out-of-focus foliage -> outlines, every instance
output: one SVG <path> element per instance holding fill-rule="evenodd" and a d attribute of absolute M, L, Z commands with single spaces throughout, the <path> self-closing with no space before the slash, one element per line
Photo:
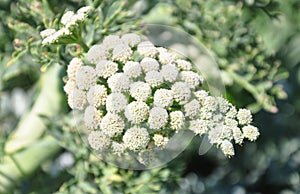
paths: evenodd
<path fill-rule="evenodd" d="M 230 91 L 227 95 L 231 96 L 236 103 L 240 103 L 235 98 L 246 91 L 252 95 L 254 99 L 248 99 L 239 105 L 248 105 L 252 111 L 257 112 L 262 108 L 271 112 L 277 112 L 275 99 L 286 99 L 286 94 L 282 86 L 279 81 L 288 77 L 288 73 L 285 69 L 281 67 L 281 61 L 276 58 L 274 52 L 269 52 L 260 34 L 248 24 L 254 19 L 244 14 L 245 3 L 241 2 L 238 3 L 226 1 L 221 2 L 217 0 L 207 1 L 184 1 L 178 0 L 173 2 L 173 7 L 168 4 L 163 5 L 168 11 L 164 13 L 166 18 L 173 18 L 163 23 L 179 26 L 193 36 L 206 47 L 210 50 L 216 61 L 220 67 L 224 81 Z"/>
<path fill-rule="evenodd" d="M 43 87 L 48 86 L 38 81 L 49 66 L 59 63 L 64 66 L 83 49 L 80 45 L 42 47 L 39 31 L 51 27 L 58 27 L 58 23 L 65 10 L 75 10 L 82 6 L 89 5 L 95 8 L 87 22 L 88 29 L 83 29 L 85 43 L 89 46 L 101 40 L 104 35 L 119 32 L 140 31 L 140 25 L 145 22 L 166 24 L 181 28 L 187 32 L 209 49 L 219 65 L 227 88 L 227 97 L 237 106 L 249 105 L 255 111 L 262 110 L 254 116 L 255 123 L 261 130 L 261 136 L 256 144 L 245 144 L 242 150 L 237 150 L 236 157 L 229 160 L 225 158 L 215 148 L 203 156 L 197 156 L 197 147 L 192 146 L 169 165 L 160 169 L 145 171 L 122 170 L 98 160 L 83 143 L 79 135 L 74 129 L 67 109 L 57 113 L 55 118 L 43 117 L 48 130 L 41 136 L 40 142 L 50 136 L 55 137 L 61 148 L 55 150 L 55 155 L 43 160 L 39 169 L 32 169 L 32 173 L 22 176 L 22 180 L 17 180 L 12 190 L 16 193 L 165 193 L 300 193 L 300 122 L 300 90 L 300 17 L 299 13 L 300 4 L 298 0 L 240 0 L 185 1 L 181 0 L 171 1 L 109 1 L 46 0 L 40 1 L 34 0 L 0 1 L 0 90 L 0 168 L 3 161 L 5 143 L 21 117 L 30 111 Z M 202 139 L 198 138 L 191 143 L 198 145 Z M 21 155 L 27 151 L 25 146 L 22 151 L 15 153 Z M 36 159 L 28 156 L 23 159 L 28 161 Z M 273 115 L 260 109 L 272 112 L 279 112 Z M 40 154 L 48 153 L 41 148 Z"/>

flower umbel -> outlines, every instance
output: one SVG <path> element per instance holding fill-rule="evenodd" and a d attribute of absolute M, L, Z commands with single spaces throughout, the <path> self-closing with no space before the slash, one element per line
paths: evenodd
<path fill-rule="evenodd" d="M 91 131 L 88 137 L 89 144 L 95 151 L 111 150 L 111 153 L 121 156 L 127 152 L 137 153 L 137 160 L 147 163 L 144 156 L 150 153 L 152 149 L 164 150 L 168 148 L 168 144 L 174 134 L 184 130 L 189 130 L 198 136 L 208 135 L 209 142 L 219 148 L 228 157 L 235 155 L 234 144 L 242 145 L 244 138 L 254 142 L 259 135 L 258 129 L 251 125 L 252 119 L 251 111 L 244 109 L 237 109 L 224 98 L 211 96 L 206 90 L 203 77 L 197 72 L 192 63 L 171 52 L 167 49 L 154 46 L 150 41 L 143 41 L 139 35 L 130 33 L 121 36 L 113 35 L 106 36 L 101 44 L 93 45 L 87 52 L 85 59 L 73 58 L 67 68 L 68 79 L 64 88 L 68 96 L 68 101 L 71 108 L 84 111 L 84 119 L 86 127 Z M 70 26 L 77 24 L 73 20 L 75 13 L 67 12 L 62 19 L 62 24 Z M 49 29 L 41 34 L 44 38 L 55 31 Z M 83 9 L 81 13 L 85 14 L 88 10 Z"/>

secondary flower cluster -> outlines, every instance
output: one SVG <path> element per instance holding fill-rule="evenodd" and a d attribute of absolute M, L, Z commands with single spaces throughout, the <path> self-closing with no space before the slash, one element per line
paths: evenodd
<path fill-rule="evenodd" d="M 72 11 L 68 11 L 60 18 L 61 29 L 57 30 L 53 29 L 47 29 L 43 31 L 40 32 L 41 37 L 43 38 L 42 45 L 45 45 L 57 43 L 65 40 L 72 39 L 72 35 L 76 35 L 79 23 L 80 22 L 84 21 L 86 19 L 88 15 L 87 15 L 92 9 L 92 7 L 88 6 L 86 6 L 81 8 L 75 13 Z"/>
<path fill-rule="evenodd" d="M 181 130 L 191 130 L 197 135 L 208 135 L 209 141 L 220 148 L 227 157 L 234 156 L 233 142 L 241 145 L 245 137 L 253 142 L 259 135 L 258 129 L 251 125 L 252 116 L 249 110 L 245 109 L 238 110 L 224 98 L 210 96 L 203 88 L 204 79 L 197 72 L 189 61 L 179 58 L 179 56 L 164 48 L 154 46 L 151 42 L 142 40 L 140 36 L 133 34 L 126 34 L 121 36 L 111 35 L 105 37 L 102 43 L 92 46 L 86 55 L 84 60 L 77 58 L 72 59 L 67 69 L 68 79 L 64 88 L 67 95 L 70 108 L 84 111 L 85 126 L 91 130 L 88 136 L 88 142 L 93 149 L 99 151 L 109 150 L 118 155 L 128 152 L 140 153 L 139 158 L 143 161 L 142 155 L 148 150 L 155 149 L 165 149 L 171 137 Z"/>

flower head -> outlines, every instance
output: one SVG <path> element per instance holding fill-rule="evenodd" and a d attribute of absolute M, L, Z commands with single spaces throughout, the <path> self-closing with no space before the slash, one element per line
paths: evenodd
<path fill-rule="evenodd" d="M 127 61 L 124 66 L 123 69 L 123 70 L 125 74 L 126 75 L 131 78 L 135 78 L 139 77 L 142 73 L 142 70 L 140 64 L 137 62 L 131 61 Z"/>
<path fill-rule="evenodd" d="M 141 42 L 141 39 L 139 35 L 132 33 L 128 33 L 130 34 L 126 34 L 121 37 L 121 41 L 126 44 L 132 47 L 134 47 Z"/>
<path fill-rule="evenodd" d="M 200 135 L 200 136 L 207 133 L 209 131 L 210 127 L 210 125 L 211 125 L 209 120 L 197 119 L 195 120 L 191 120 L 190 123 L 190 130 L 192 130 L 196 135 Z"/>
<path fill-rule="evenodd" d="M 94 68 L 89 66 L 80 66 L 78 70 L 75 78 L 78 88 L 82 90 L 87 90 L 92 86 L 96 84 L 97 76 L 96 78 L 96 73 Z"/>
<path fill-rule="evenodd" d="M 123 92 L 128 90 L 130 86 L 130 81 L 128 76 L 127 76 L 123 73 L 116 73 L 107 80 L 108 85 L 112 92 Z"/>
<path fill-rule="evenodd" d="M 226 117 L 231 118 L 236 118 L 237 112 L 236 108 L 232 105 L 231 106 L 226 114 Z"/>
<path fill-rule="evenodd" d="M 106 60 L 101 60 L 97 63 L 96 68 L 96 72 L 98 76 L 103 78 L 106 79 L 115 74 L 118 70 L 118 64 L 114 62 Z"/>
<path fill-rule="evenodd" d="M 155 57 L 158 51 L 157 50 L 155 46 L 149 41 L 142 41 L 142 42 L 138 44 L 137 49 L 137 50 L 142 56 L 149 57 Z"/>
<path fill-rule="evenodd" d="M 86 14 L 93 10 L 93 7 L 89 6 L 83 6 L 85 7 L 81 7 L 81 8 L 77 10 L 77 14 Z"/>
<path fill-rule="evenodd" d="M 158 147 L 163 149 L 164 148 L 165 148 L 169 141 L 169 138 L 163 136 L 159 134 L 155 134 L 153 137 L 154 145 Z"/>
<path fill-rule="evenodd" d="M 185 116 L 190 117 L 188 118 L 193 118 L 197 117 L 200 112 L 201 105 L 200 104 L 197 100 L 194 99 L 188 103 L 184 105 Z"/>
<path fill-rule="evenodd" d="M 150 138 L 150 136 L 146 128 L 138 128 L 134 127 L 129 129 L 125 132 L 125 133 L 123 137 L 123 141 L 126 148 L 133 151 L 138 151 L 146 148 L 149 142 Z"/>
<path fill-rule="evenodd" d="M 80 67 L 84 65 L 83 64 L 82 60 L 76 57 L 72 59 L 69 64 L 67 70 L 67 74 L 69 79 L 74 80 L 75 80 L 76 75 Z"/>
<path fill-rule="evenodd" d="M 152 129 L 158 130 L 165 126 L 167 124 L 168 120 L 168 115 L 167 110 L 159 107 L 155 107 L 150 110 L 150 113 L 148 121 L 149 127 Z"/>
<path fill-rule="evenodd" d="M 228 127 L 230 126 L 224 125 L 220 128 L 222 132 L 222 139 L 232 140 L 233 138 L 232 132 L 232 128 Z"/>
<path fill-rule="evenodd" d="M 209 132 L 208 133 L 208 138 L 210 143 L 213 144 L 220 145 L 223 139 L 222 127 L 215 127 L 217 126 L 210 128 Z"/>
<path fill-rule="evenodd" d="M 40 36 L 44 39 L 44 38 L 48 37 L 56 32 L 56 30 L 54 29 L 46 29 L 40 32 Z"/>
<path fill-rule="evenodd" d="M 185 60 L 179 59 L 177 59 L 176 62 L 176 66 L 180 69 L 186 71 L 188 71 L 192 69 L 192 67 L 191 63 Z"/>
<path fill-rule="evenodd" d="M 102 42 L 103 46 L 104 46 L 109 49 L 112 49 L 123 43 L 120 38 L 119 36 L 115 35 L 110 35 L 106 36 L 103 40 L 103 44 Z"/>
<path fill-rule="evenodd" d="M 76 82 L 74 80 L 70 79 L 66 82 L 66 83 L 64 87 L 64 91 L 69 95 L 75 88 L 77 88 Z"/>
<path fill-rule="evenodd" d="M 88 141 L 91 147 L 95 150 L 100 151 L 109 147 L 111 143 L 111 141 L 109 137 L 105 135 L 102 131 L 92 131 L 88 136 Z"/>
<path fill-rule="evenodd" d="M 215 97 L 209 96 L 207 96 L 203 101 L 203 109 L 205 109 L 207 111 L 217 111 L 218 107 L 218 105 Z"/>
<path fill-rule="evenodd" d="M 171 83 L 175 81 L 176 81 L 177 78 L 179 73 L 178 68 L 177 70 L 176 66 L 169 64 L 162 66 L 160 73 L 161 73 L 165 81 L 171 82 Z"/>
<path fill-rule="evenodd" d="M 237 117 L 240 125 L 247 125 L 251 123 L 252 121 L 252 116 L 250 110 L 246 109 L 239 109 L 238 114 L 237 112 Z"/>
<path fill-rule="evenodd" d="M 101 129 L 105 135 L 106 135 L 109 137 L 113 137 L 118 135 L 122 133 L 125 127 L 125 125 L 124 121 L 119 115 L 112 113 L 107 113 L 102 119 L 100 125 Z"/>
<path fill-rule="evenodd" d="M 142 82 L 134 82 L 134 83 L 130 85 L 130 95 L 134 98 L 139 101 L 146 101 L 150 96 L 152 91 L 150 85 L 148 83 Z"/>
<path fill-rule="evenodd" d="M 186 83 L 182 82 L 177 82 L 173 84 L 171 88 L 174 94 L 174 99 L 178 102 L 184 103 L 185 102 L 189 100 L 191 96 L 191 91 Z"/>
<path fill-rule="evenodd" d="M 87 100 L 91 106 L 97 107 L 101 105 L 105 105 L 107 97 L 107 90 L 105 86 L 103 85 L 94 85 L 88 90 L 87 95 Z"/>
<path fill-rule="evenodd" d="M 49 35 L 44 38 L 42 42 L 42 45 L 46 45 L 51 44 L 58 43 L 60 40 L 70 36 L 72 33 L 69 29 L 69 28 L 64 27 L 56 31 L 51 34 L 49 32 Z"/>
<path fill-rule="evenodd" d="M 140 63 L 141 66 L 145 74 L 146 73 L 152 71 L 158 71 L 159 69 L 159 63 L 154 59 L 149 57 L 145 57 L 145 59 L 144 57 Z"/>
<path fill-rule="evenodd" d="M 171 111 L 169 117 L 170 115 L 170 127 L 174 130 L 179 131 L 177 130 L 183 129 L 183 128 L 185 124 L 185 119 L 184 114 L 180 111 Z"/>
<path fill-rule="evenodd" d="M 150 72 L 146 73 L 145 80 L 150 86 L 155 87 L 156 87 L 162 84 L 163 82 L 163 78 L 161 74 L 162 73 L 160 73 L 157 71 L 148 71 Z"/>
<path fill-rule="evenodd" d="M 199 90 L 195 92 L 194 91 L 194 95 L 199 102 L 203 105 L 204 100 L 205 100 L 208 95 L 208 92 L 204 90 Z"/>
<path fill-rule="evenodd" d="M 173 63 L 174 59 L 173 53 L 172 55 L 170 52 L 163 51 L 165 52 L 159 52 L 158 59 L 159 57 L 159 62 L 164 65 L 165 65 Z"/>
<path fill-rule="evenodd" d="M 102 45 L 95 45 L 93 46 L 89 49 L 89 50 L 86 55 L 86 60 L 90 62 L 91 63 L 96 64 L 102 60 L 106 60 L 109 54 L 107 48 Z"/>
<path fill-rule="evenodd" d="M 171 90 L 163 89 L 159 89 L 155 91 L 154 96 L 154 105 L 157 106 L 161 107 L 165 108 L 163 107 L 168 107 L 172 105 L 173 101 L 173 91 Z"/>
<path fill-rule="evenodd" d="M 242 129 L 243 133 L 243 136 L 251 141 L 255 141 L 258 137 L 260 134 L 257 127 L 250 125 L 246 125 L 248 126 L 244 126 Z"/>
<path fill-rule="evenodd" d="M 240 144 L 240 146 L 243 142 L 244 137 L 242 132 L 241 131 L 239 127 L 233 127 L 231 128 L 232 130 L 233 138 L 236 144 Z"/>
<path fill-rule="evenodd" d="M 128 45 L 124 44 L 119 44 L 117 45 L 113 48 L 112 57 L 114 60 L 124 63 L 125 63 L 129 60 L 131 59 L 133 51 L 131 49 Z"/>
<path fill-rule="evenodd" d="M 203 78 L 199 75 L 196 73 L 192 71 L 181 71 L 179 76 L 181 80 L 182 80 L 187 83 L 188 86 L 193 89 L 197 87 L 198 86 L 203 83 Z"/>
<path fill-rule="evenodd" d="M 135 124 L 138 124 L 148 119 L 149 113 L 149 109 L 148 105 L 144 102 L 140 101 L 134 101 L 127 105 L 127 106 L 125 110 L 125 115 L 128 120 Z"/>
<path fill-rule="evenodd" d="M 230 106 L 229 102 L 225 99 L 222 97 L 216 97 L 216 101 L 218 104 L 219 108 L 219 112 L 223 114 L 227 113 L 228 109 L 229 111 Z"/>
<path fill-rule="evenodd" d="M 67 11 L 62 17 L 60 21 L 62 23 L 60 24 L 66 25 L 72 21 L 72 17 L 75 15 L 73 11 Z"/>
<path fill-rule="evenodd" d="M 62 28 L 57 30 L 53 29 L 47 29 L 41 32 L 40 34 L 43 39 L 42 44 L 43 45 L 53 44 L 58 43 L 65 43 L 65 41 L 69 41 L 73 39 L 76 39 L 80 30 L 75 30 L 79 23 L 83 21 L 87 18 L 87 14 L 92 8 L 89 6 L 81 8 L 77 11 L 77 13 L 72 12 L 74 11 L 69 11 L 65 12 L 61 18 L 60 22 L 62 26 Z"/>
<path fill-rule="evenodd" d="M 103 116 L 103 112 L 101 110 L 97 110 L 96 108 L 92 106 L 88 106 L 85 110 L 84 117 L 84 121 L 86 126 L 91 129 L 97 129 L 100 125 L 101 120 Z"/>
<path fill-rule="evenodd" d="M 121 93 L 112 93 L 107 97 L 106 104 L 106 110 L 112 113 L 119 113 L 124 110 L 127 104 L 127 98 Z"/>
<path fill-rule="evenodd" d="M 83 91 L 76 88 L 74 88 L 68 95 L 68 102 L 69 106 L 73 109 L 83 110 L 84 107 L 86 103 L 86 93 Z"/>
<path fill-rule="evenodd" d="M 223 140 L 221 143 L 220 147 L 225 156 L 230 157 L 234 156 L 235 154 L 233 146 L 231 142 L 227 140 Z"/>

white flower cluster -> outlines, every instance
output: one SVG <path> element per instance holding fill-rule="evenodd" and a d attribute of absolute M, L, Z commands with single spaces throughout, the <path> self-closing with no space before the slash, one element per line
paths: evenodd
<path fill-rule="evenodd" d="M 53 44 L 58 42 L 62 39 L 66 38 L 72 34 L 74 30 L 74 28 L 77 28 L 79 23 L 83 21 L 87 18 L 88 14 L 92 9 L 92 7 L 90 6 L 86 6 L 77 10 L 76 14 L 72 11 L 68 11 L 61 17 L 60 22 L 61 26 L 62 26 L 59 30 L 51 29 L 47 29 L 40 32 L 40 36 L 42 37 L 42 45 L 44 45 Z"/>
<path fill-rule="evenodd" d="M 91 47 L 85 57 L 87 64 L 78 58 L 72 59 L 67 69 L 68 79 L 64 88 L 68 96 L 69 105 L 73 109 L 84 110 L 84 119 L 86 127 L 90 130 L 89 143 L 94 150 L 108 150 L 120 156 L 128 152 L 134 152 L 139 156 L 151 149 L 166 149 L 170 138 L 176 133 L 182 130 L 191 130 L 197 135 L 207 135 L 210 142 L 218 147 L 229 157 L 234 155 L 233 143 L 242 144 L 245 138 L 254 141 L 259 135 L 258 129 L 251 125 L 252 117 L 250 111 L 244 108 L 237 111 L 233 105 L 223 98 L 210 96 L 203 88 L 203 78 L 195 70 L 190 62 L 180 58 L 163 47 L 155 47 L 150 41 L 143 41 L 137 34 L 126 34 L 122 36 L 112 35 L 105 37 L 102 43 Z"/>
<path fill-rule="evenodd" d="M 197 109 L 195 104 L 194 109 L 199 110 L 199 114 L 197 119 L 193 118 L 190 122 L 190 129 L 196 134 L 202 135 L 207 134 L 209 139 L 210 143 L 215 145 L 220 148 L 225 155 L 229 157 L 233 156 L 235 154 L 233 144 L 233 142 L 241 145 L 246 138 L 251 141 L 255 141 L 259 137 L 259 132 L 257 128 L 251 125 L 252 117 L 251 112 L 246 109 L 241 109 L 237 110 L 234 106 L 225 99 L 221 97 L 213 97 L 208 95 L 208 93 L 203 90 L 193 92 L 198 101 L 201 108 Z"/>

